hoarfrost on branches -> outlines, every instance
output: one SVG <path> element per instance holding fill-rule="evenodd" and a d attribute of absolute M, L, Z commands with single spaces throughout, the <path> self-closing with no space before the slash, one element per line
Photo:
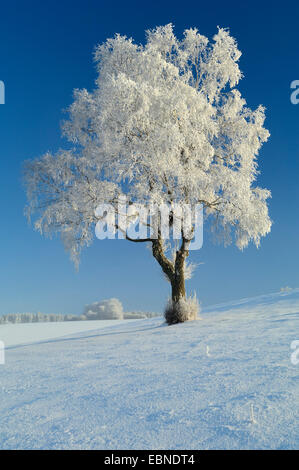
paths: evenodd
<path fill-rule="evenodd" d="M 118 35 L 97 47 L 94 56 L 98 72 L 95 88 L 91 93 L 84 89 L 75 91 L 73 104 L 69 107 L 69 119 L 63 124 L 63 132 L 72 144 L 72 150 L 61 150 L 55 155 L 48 153 L 38 160 L 26 163 L 25 174 L 29 201 L 28 216 L 36 212 L 35 228 L 48 235 L 59 232 L 73 260 L 78 262 L 81 249 L 92 242 L 97 217 L 95 210 L 100 203 L 116 204 L 118 196 L 125 194 L 130 202 L 166 204 L 179 203 L 195 204 L 202 203 L 207 217 L 212 220 L 217 232 L 220 227 L 228 240 L 233 240 L 241 250 L 252 240 L 258 247 L 261 238 L 270 231 L 271 225 L 266 202 L 271 192 L 256 186 L 258 152 L 270 133 L 264 128 L 264 108 L 250 109 L 236 87 L 242 76 L 238 63 L 241 54 L 234 39 L 227 29 L 220 28 L 211 42 L 195 29 L 187 29 L 180 41 L 174 34 L 172 24 L 148 30 L 145 45 L 135 44 L 132 39 Z"/>

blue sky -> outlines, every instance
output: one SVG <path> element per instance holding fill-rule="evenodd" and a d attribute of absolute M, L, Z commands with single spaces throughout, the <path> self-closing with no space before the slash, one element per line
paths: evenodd
<path fill-rule="evenodd" d="M 216 246 L 211 243 L 208 233 L 204 233 L 204 247 L 192 255 L 193 261 L 200 264 L 193 279 L 188 282 L 188 291 L 195 291 L 203 305 L 275 291 L 286 285 L 299 287 L 299 260 L 298 251 L 299 231 L 298 212 L 299 190 L 299 107 L 290 103 L 290 82 L 299 78 L 299 30 L 298 26 L 299 4 L 295 2 L 280 2 L 280 7 L 271 2 L 194 1 L 182 2 L 168 1 L 70 1 L 52 2 L 22 1 L 0 2 L 0 79 L 6 84 L 6 104 L 0 106 L 0 196 L 1 212 L 0 253 L 0 313 L 35 311 L 63 313 L 81 313 L 85 304 L 103 298 L 118 297 L 127 309 L 161 311 L 170 288 L 161 274 L 160 269 L 145 246 L 124 241 L 95 241 L 93 245 L 83 253 L 80 270 L 77 274 L 59 240 L 44 239 L 29 227 L 23 215 L 25 197 L 21 182 L 21 166 L 25 159 L 37 157 L 49 150 L 55 151 L 64 144 L 60 132 L 60 122 L 64 117 L 63 110 L 71 103 L 73 88 L 92 88 L 96 75 L 92 59 L 93 47 L 117 32 L 131 36 L 138 42 L 144 41 L 144 30 L 172 22 L 178 36 L 188 27 L 197 27 L 201 33 L 212 37 L 218 26 L 229 27 L 242 52 L 240 67 L 245 76 L 240 85 L 240 89 L 252 109 L 261 103 L 267 108 L 266 127 L 271 131 L 271 137 L 261 150 L 259 185 L 271 189 L 270 213 L 274 222 L 271 234 L 263 241 L 259 250 L 252 246 L 242 252 L 233 247 Z"/>

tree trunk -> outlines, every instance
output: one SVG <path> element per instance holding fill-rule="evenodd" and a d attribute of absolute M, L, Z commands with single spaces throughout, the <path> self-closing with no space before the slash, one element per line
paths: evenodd
<path fill-rule="evenodd" d="M 161 239 L 153 240 L 152 245 L 153 256 L 156 258 L 171 285 L 172 292 L 171 293 L 171 300 L 166 307 L 165 312 L 165 319 L 168 324 L 173 324 L 183 322 L 189 319 L 189 314 L 186 310 L 186 307 L 178 302 L 182 299 L 186 299 L 186 297 L 184 267 L 186 258 L 189 254 L 188 249 L 188 243 L 184 238 L 180 249 L 176 252 L 175 261 L 172 262 L 165 256 L 163 248 L 163 243 Z"/>
<path fill-rule="evenodd" d="M 184 274 L 184 270 L 185 269 L 181 268 L 180 272 L 176 272 L 174 276 L 172 283 L 171 281 L 172 293 L 172 300 L 173 302 L 177 302 L 182 298 L 186 298 L 185 281 Z"/>
<path fill-rule="evenodd" d="M 173 302 L 178 302 L 182 298 L 186 298 L 185 281 L 184 270 L 185 260 L 189 253 L 185 248 L 185 245 L 183 244 L 180 250 L 177 251 L 174 266 L 174 273 L 173 277 L 171 281 L 172 291 L 172 298 Z"/>
<path fill-rule="evenodd" d="M 171 288 L 172 290 L 171 295 L 171 299 L 168 303 L 165 309 L 164 314 L 166 322 L 170 325 L 185 322 L 188 318 L 188 313 L 186 316 L 186 303 L 181 301 L 186 299 L 185 283 L 184 272 L 184 264 L 180 267 L 175 269 L 175 273 L 171 282 Z"/>

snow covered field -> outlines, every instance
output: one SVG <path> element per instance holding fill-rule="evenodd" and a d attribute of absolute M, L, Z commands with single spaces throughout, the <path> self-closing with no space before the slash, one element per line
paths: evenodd
<path fill-rule="evenodd" d="M 299 365 L 292 365 L 290 343 L 299 339 L 299 288 L 289 293 L 268 295 L 208 308 L 201 314 L 202 320 L 166 327 L 162 318 L 140 320 L 80 322 L 0 326 L 0 340 L 6 341 L 6 364 L 0 366 L 0 449 L 260 449 L 299 449 L 298 423 L 299 419 Z"/>
<path fill-rule="evenodd" d="M 0 339 L 4 342 L 6 347 L 17 345 L 21 345 L 30 343 L 34 343 L 61 337 L 79 332 L 85 332 L 91 330 L 99 329 L 122 323 L 128 321 L 122 320 L 96 320 L 94 321 L 79 321 L 44 323 L 32 323 L 14 324 L 0 325 Z"/>

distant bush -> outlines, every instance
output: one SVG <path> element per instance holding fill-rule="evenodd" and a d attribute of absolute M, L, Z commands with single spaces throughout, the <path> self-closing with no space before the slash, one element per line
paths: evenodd
<path fill-rule="evenodd" d="M 123 308 L 121 302 L 115 298 L 104 300 L 87 305 L 86 306 L 84 312 L 84 316 L 89 320 L 105 320 L 109 319 L 122 320 L 124 316 Z"/>

